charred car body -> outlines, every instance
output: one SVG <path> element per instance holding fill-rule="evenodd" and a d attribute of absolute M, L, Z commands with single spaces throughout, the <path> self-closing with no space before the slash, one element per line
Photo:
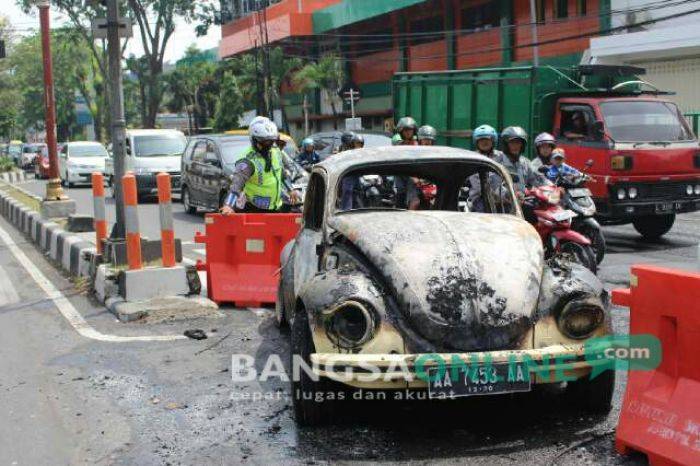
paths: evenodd
<path fill-rule="evenodd" d="M 303 373 L 292 385 L 296 418 L 301 424 L 315 424 L 327 420 L 334 402 L 314 396 L 339 382 L 343 388 L 428 390 L 431 395 L 453 396 L 527 391 L 536 384 L 556 382 L 550 374 L 565 361 L 569 381 L 565 389 L 582 405 L 596 411 L 609 410 L 614 380 L 612 370 L 589 380 L 591 368 L 584 355 L 587 340 L 610 333 L 608 298 L 601 282 L 583 266 L 560 258 L 545 263 L 541 241 L 532 226 L 525 221 L 514 197 L 511 179 L 498 164 L 473 152 L 443 147 L 394 147 L 347 151 L 314 166 L 305 199 L 303 225 L 297 237 L 283 251 L 277 313 L 279 324 L 291 326 L 292 353 L 313 367 L 313 374 Z M 380 204 L 345 203 L 346 191 L 363 179 L 376 176 L 403 187 L 429 182 L 436 186 L 435 201 L 425 210 L 408 210 L 390 200 Z M 465 184 L 475 175 L 480 176 L 485 213 L 461 212 L 460 207 Z M 528 380 L 494 382 L 508 362 L 519 359 L 539 362 L 539 372 L 516 364 L 518 370 L 526 370 Z M 421 368 L 434 375 L 440 359 L 447 362 L 448 375 L 455 364 L 471 365 L 456 380 L 438 380 L 445 374 L 430 378 L 415 377 Z M 486 365 L 494 383 L 474 384 L 469 369 L 484 374 Z"/>

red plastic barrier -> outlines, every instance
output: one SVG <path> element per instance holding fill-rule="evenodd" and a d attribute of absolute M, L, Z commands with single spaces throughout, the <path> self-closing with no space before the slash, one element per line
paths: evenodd
<path fill-rule="evenodd" d="M 206 235 L 196 233 L 195 242 L 206 244 L 206 264 L 198 262 L 198 269 L 207 271 L 207 287 L 208 297 L 217 303 L 233 303 L 238 307 L 259 307 L 263 305 L 274 305 L 277 295 L 277 288 L 279 279 L 280 255 L 284 245 L 293 239 L 299 230 L 301 219 L 300 214 L 236 214 L 225 216 L 218 214 L 210 214 L 205 217 Z"/>
<path fill-rule="evenodd" d="M 700 465 L 700 274 L 649 266 L 633 266 L 632 271 L 632 287 L 628 290 L 614 290 L 613 303 L 630 307 L 630 334 L 652 334 L 660 339 L 662 350 L 662 359 L 659 367 L 652 371 L 629 371 L 627 386 L 616 435 L 616 449 L 623 455 L 635 450 L 646 454 L 651 465 Z"/>

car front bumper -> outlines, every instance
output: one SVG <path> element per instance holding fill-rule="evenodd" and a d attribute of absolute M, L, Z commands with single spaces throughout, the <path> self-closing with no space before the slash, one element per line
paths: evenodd
<path fill-rule="evenodd" d="M 145 174 L 135 174 L 138 193 L 144 195 L 153 194 L 153 195 L 157 194 L 157 173 L 149 173 Z M 181 189 L 181 176 L 180 172 L 170 172 L 169 174 L 171 178 L 171 191 L 179 193 Z"/>
<path fill-rule="evenodd" d="M 577 379 L 588 375 L 594 365 L 607 363 L 600 354 L 585 354 L 585 343 L 579 344 L 555 345 L 534 349 L 460 353 L 410 354 L 357 354 L 317 353 L 311 354 L 312 369 L 316 375 L 332 379 L 357 388 L 384 389 L 427 388 L 428 382 L 417 376 L 418 370 L 426 371 L 443 363 L 447 367 L 456 360 L 468 365 L 478 363 L 491 364 L 508 363 L 512 361 L 532 361 L 528 366 L 533 384 L 557 383 L 562 376 Z M 370 371 L 369 367 L 379 369 L 379 373 Z"/>
<path fill-rule="evenodd" d="M 66 180 L 67 182 L 79 184 L 79 183 L 92 184 L 92 173 L 98 172 L 100 173 L 104 173 L 104 168 L 77 168 L 67 170 L 66 175 Z"/>

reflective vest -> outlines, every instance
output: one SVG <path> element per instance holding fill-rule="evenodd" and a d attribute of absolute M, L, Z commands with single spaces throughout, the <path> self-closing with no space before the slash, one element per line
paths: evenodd
<path fill-rule="evenodd" d="M 281 153 L 278 148 L 270 148 L 271 168 L 269 171 L 265 171 L 265 158 L 252 147 L 245 153 L 245 158 L 254 164 L 254 171 L 251 177 L 246 183 L 243 190 L 249 203 L 260 209 L 275 211 L 279 210 L 282 206 L 282 180 L 283 174 Z"/>

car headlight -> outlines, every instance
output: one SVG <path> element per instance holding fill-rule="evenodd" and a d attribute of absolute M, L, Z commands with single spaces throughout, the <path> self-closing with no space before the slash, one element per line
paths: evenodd
<path fill-rule="evenodd" d="M 328 311 L 325 323 L 327 336 L 333 343 L 340 347 L 347 349 L 355 348 L 367 341 L 373 336 L 375 327 L 374 323 L 374 319 L 367 307 L 358 301 L 347 301 Z"/>
<path fill-rule="evenodd" d="M 695 185 L 694 190 L 694 194 L 700 196 L 700 185 Z"/>
<path fill-rule="evenodd" d="M 637 197 L 638 193 L 638 189 L 635 187 L 631 187 L 629 188 L 628 188 L 627 192 L 630 199 L 634 199 Z"/>
<path fill-rule="evenodd" d="M 558 326 L 561 332 L 569 338 L 576 339 L 583 339 L 589 337 L 604 321 L 604 310 L 598 305 L 590 302 L 582 301 L 572 301 L 565 306 L 559 315 L 558 320 Z"/>
<path fill-rule="evenodd" d="M 561 198 L 560 191 L 558 189 L 551 191 L 547 196 L 547 200 L 549 204 L 554 205 L 558 205 L 560 202 Z"/>
<path fill-rule="evenodd" d="M 686 188 L 686 194 L 690 196 L 692 196 L 694 192 L 694 187 L 691 185 L 687 185 Z"/>
<path fill-rule="evenodd" d="M 621 188 L 617 190 L 617 197 L 619 200 L 623 200 L 625 199 L 627 194 L 625 189 Z"/>

